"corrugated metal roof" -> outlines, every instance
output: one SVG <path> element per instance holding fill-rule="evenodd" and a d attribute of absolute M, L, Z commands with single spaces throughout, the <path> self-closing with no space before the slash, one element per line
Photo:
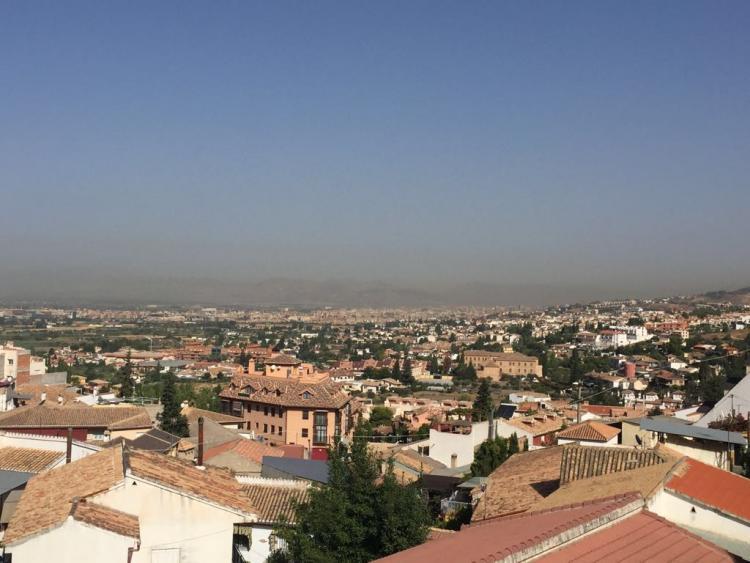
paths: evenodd
<path fill-rule="evenodd" d="M 654 419 L 647 417 L 641 419 L 640 424 L 641 429 L 650 431 L 683 436 L 711 441 L 735 444 L 740 445 L 746 445 L 747 441 L 740 433 L 727 431 L 718 429 L 705 428 L 687 424 L 660 419 Z"/>

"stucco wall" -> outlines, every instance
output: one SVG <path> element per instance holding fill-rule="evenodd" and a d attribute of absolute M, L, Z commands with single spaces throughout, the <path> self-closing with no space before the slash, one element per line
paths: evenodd
<path fill-rule="evenodd" d="M 648 501 L 648 509 L 675 524 L 697 530 L 701 530 L 723 536 L 739 542 L 747 542 L 750 537 L 750 526 L 718 512 L 703 507 L 697 503 L 693 503 L 667 490 L 661 490 Z"/>
<path fill-rule="evenodd" d="M 75 520 L 69 517 L 62 526 L 31 538 L 14 546 L 8 550 L 12 554 L 14 563 L 36 563 L 50 561 L 57 563 L 99 563 L 103 562 L 122 563 L 127 563 L 128 547 L 135 547 L 137 540 L 131 538 L 127 538 Z"/>
<path fill-rule="evenodd" d="M 604 447 L 610 447 L 618 445 L 617 440 L 618 436 L 615 436 L 609 440 L 605 442 L 590 441 L 584 440 L 572 440 L 562 439 L 558 438 L 557 442 L 559 446 L 560 445 L 574 443 L 578 443 L 585 446 Z"/>
<path fill-rule="evenodd" d="M 123 485 L 95 497 L 92 501 L 126 512 L 139 515 L 141 535 L 141 548 L 133 557 L 132 563 L 150 563 L 152 549 L 180 547 L 180 563 L 204 563 L 208 561 L 231 561 L 233 533 L 233 524 L 247 521 L 244 517 L 235 513 L 171 491 L 129 475 Z"/>

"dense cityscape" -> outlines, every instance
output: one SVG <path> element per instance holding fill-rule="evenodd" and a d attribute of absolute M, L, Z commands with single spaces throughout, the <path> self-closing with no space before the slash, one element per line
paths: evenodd
<path fill-rule="evenodd" d="M 488 538 L 528 556 L 549 551 L 556 558 L 599 542 L 596 534 L 568 545 L 584 519 L 584 529 L 620 538 L 632 521 L 686 531 L 695 548 L 748 557 L 746 501 L 750 492 L 750 362 L 750 291 L 686 297 L 599 302 L 543 308 L 348 309 L 176 307 L 58 307 L 29 305 L 0 308 L 0 394 L 0 455 L 8 484 L 3 493 L 4 546 L 19 556 L 36 553 L 68 518 L 114 533 L 112 549 L 139 550 L 150 526 L 162 527 L 173 494 L 193 500 L 179 511 L 180 527 L 199 537 L 218 522 L 195 517 L 208 502 L 227 524 L 221 535 L 198 546 L 169 541 L 165 553 L 222 553 L 236 562 L 360 560 L 419 561 L 448 552 L 479 557 Z M 161 490 L 159 499 L 117 500 L 123 477 Z M 548 510 L 560 510 L 571 502 L 588 507 L 574 518 L 562 512 L 541 543 L 536 536 Z M 55 489 L 54 506 L 32 501 L 41 489 Z M 507 517 L 531 527 L 534 535 L 508 531 Z M 351 511 L 371 511 L 364 529 Z M 114 475 L 97 476 L 114 459 L 119 468 Z M 706 517 L 684 514 L 690 504 Z M 320 520 L 320 514 L 342 513 L 341 518 Z M 618 524 L 622 510 L 633 514 Z"/>

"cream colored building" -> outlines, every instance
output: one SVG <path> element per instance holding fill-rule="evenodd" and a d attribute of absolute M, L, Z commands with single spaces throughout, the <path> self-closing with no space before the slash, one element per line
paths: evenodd
<path fill-rule="evenodd" d="M 540 378 L 544 374 L 537 358 L 514 352 L 495 352 L 480 350 L 469 350 L 464 353 L 464 363 L 473 365 L 477 372 L 478 377 L 487 377 L 498 382 L 504 375 L 517 376 L 533 375 Z"/>

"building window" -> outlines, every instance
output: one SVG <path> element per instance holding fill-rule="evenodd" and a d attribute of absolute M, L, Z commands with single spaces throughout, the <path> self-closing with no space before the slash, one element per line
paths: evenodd
<path fill-rule="evenodd" d="M 302 411 L 302 419 L 304 420 L 308 420 L 309 418 L 309 411 L 305 409 L 305 410 Z"/>
<path fill-rule="evenodd" d="M 281 426 L 279 426 L 278 429 L 278 435 L 281 436 L 282 436 L 282 432 L 283 430 Z"/>
<path fill-rule="evenodd" d="M 274 434 L 275 432 L 275 425 L 271 425 L 271 434 Z"/>
<path fill-rule="evenodd" d="M 301 432 L 301 436 L 304 438 L 308 438 L 309 434 L 309 432 L 307 428 L 303 428 Z"/>
<path fill-rule="evenodd" d="M 326 412 L 314 412 L 314 430 L 313 443 L 316 444 L 325 445 L 328 443 L 327 424 L 328 417 Z"/>
<path fill-rule="evenodd" d="M 239 401 L 234 401 L 232 404 L 233 415 L 241 417 L 242 415 L 242 409 L 243 407 L 241 402 Z"/>
<path fill-rule="evenodd" d="M 264 416 L 268 416 L 268 407 L 266 406 L 264 406 Z"/>
<path fill-rule="evenodd" d="M 268 432 L 268 425 L 266 424 L 264 424 L 263 431 L 264 434 L 267 434 Z"/>

